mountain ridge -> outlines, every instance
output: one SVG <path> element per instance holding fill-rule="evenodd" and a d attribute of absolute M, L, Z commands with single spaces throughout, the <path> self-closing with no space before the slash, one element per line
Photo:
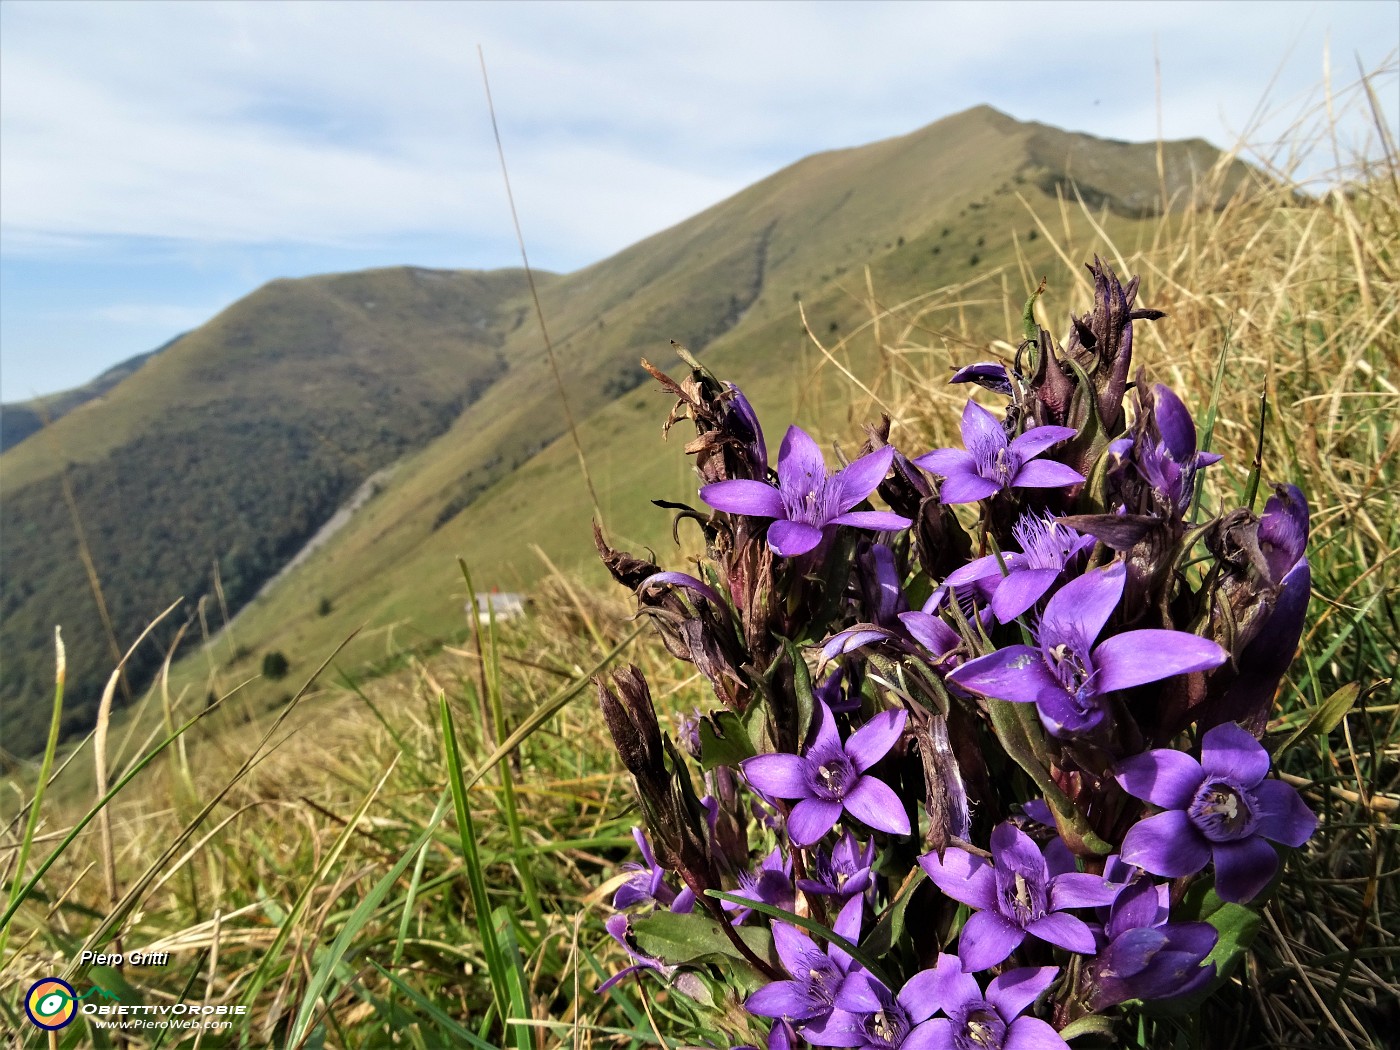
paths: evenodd
<path fill-rule="evenodd" d="M 0 529 L 7 564 L 35 562 L 66 582 L 65 593 L 29 572 L 0 591 L 0 633 L 9 651 L 32 652 L 22 692 L 33 705 L 41 695 L 53 618 L 88 624 L 81 647 L 70 646 L 70 678 L 89 701 L 112 662 L 81 606 L 92 601 L 83 580 L 39 542 L 71 530 L 59 514 L 38 510 L 64 467 L 79 481 L 81 513 L 94 534 L 94 561 L 115 587 L 130 588 L 122 563 L 151 540 L 113 523 L 104 495 L 133 513 L 118 491 L 141 485 L 151 508 L 227 505 L 227 492 L 258 491 L 222 512 L 267 526 L 264 532 L 213 529 L 201 513 L 177 513 L 184 530 L 163 530 L 183 553 L 179 580 L 159 575 L 123 613 L 121 644 L 177 595 L 209 593 L 212 564 L 243 570 L 234 610 L 300 546 L 375 469 L 399 464 L 384 492 L 239 621 L 245 657 L 232 659 L 232 672 L 248 671 L 262 647 L 306 649 L 351 623 L 403 619 L 432 634 L 461 621 L 461 595 L 423 586 L 464 550 L 487 582 L 528 582 L 539 570 L 521 559 L 530 539 L 569 565 L 587 548 L 583 490 L 521 271 L 431 271 L 405 267 L 269 283 L 187 335 L 109 393 L 0 457 L 10 491 L 24 496 Z M 799 300 L 829 335 L 854 329 L 861 309 L 844 276 L 863 271 L 892 297 L 946 284 L 987 268 L 1013 266 L 1033 226 L 1027 208 L 1052 206 L 1080 168 L 1109 221 L 1126 230 L 1143 221 L 1146 200 L 1161 199 L 1155 144 L 1115 144 L 1020 121 L 982 106 L 902 136 L 803 158 L 710 208 L 574 273 L 536 275 L 571 409 L 580 423 L 604 501 L 655 488 L 685 496 L 676 469 L 634 454 L 643 440 L 640 356 L 658 359 L 673 337 L 724 366 L 764 408 L 791 402 L 791 375 L 811 351 L 796 315 Z M 1191 143 L 1162 145 L 1169 192 L 1186 206 L 1204 153 Z M 150 479 L 160 461 L 188 463 L 194 455 L 210 479 L 202 498 Z M 616 520 L 618 534 L 655 542 L 665 530 L 627 510 Z M 257 488 L 239 473 L 253 464 L 288 483 Z M 972 303 L 966 316 L 983 329 L 1003 311 Z M 7 679 L 0 701 L 11 712 L 24 706 Z M 218 423 L 207 441 L 198 436 L 200 411 Z M 292 495 L 308 482 L 321 489 L 313 500 Z M 1029 246 L 1028 260 L 1051 256 L 1043 243 Z M 250 414 L 241 421 L 223 410 L 235 401 Z M 314 594 L 336 611 L 318 616 Z M 160 573 L 160 560 L 148 559 L 141 572 Z M 74 730 L 92 704 L 78 702 Z M 160 424 L 174 412 L 183 427 Z M 255 440 L 238 429 L 262 426 Z M 278 452 L 260 456 L 258 440 Z"/>

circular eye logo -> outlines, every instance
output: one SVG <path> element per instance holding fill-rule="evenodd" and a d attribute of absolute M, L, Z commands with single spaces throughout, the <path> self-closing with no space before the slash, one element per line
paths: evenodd
<path fill-rule="evenodd" d="M 76 1014 L 76 993 L 68 983 L 58 978 L 44 978 L 32 985 L 25 996 L 25 1007 L 29 1020 L 37 1027 L 50 1031 L 62 1029 L 72 1022 Z"/>

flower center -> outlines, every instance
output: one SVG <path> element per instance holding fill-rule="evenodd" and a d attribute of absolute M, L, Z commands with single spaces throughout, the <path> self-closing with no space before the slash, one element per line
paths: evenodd
<path fill-rule="evenodd" d="M 1226 842 L 1247 838 L 1253 834 L 1257 820 L 1258 801 L 1250 792 L 1225 780 L 1212 780 L 1206 782 L 1197 793 L 1188 809 L 1189 816 L 1205 837 L 1212 842 Z"/>
<path fill-rule="evenodd" d="M 1007 1026 L 993 1009 L 984 1006 L 969 1011 L 957 1036 L 956 1042 L 957 1050 L 1002 1050 Z"/>
<path fill-rule="evenodd" d="M 867 1015 L 865 1025 L 866 1031 L 871 1041 L 869 1045 L 876 1050 L 894 1050 L 902 1044 L 910 1028 L 909 1021 L 902 1008 L 895 1003 L 891 1003 L 875 1013 Z"/>
<path fill-rule="evenodd" d="M 996 868 L 995 873 L 1002 915 L 1022 928 L 1045 915 L 1048 902 L 1044 880 L 1034 874 L 1012 869 Z"/>
<path fill-rule="evenodd" d="M 841 801 L 853 786 L 859 775 L 851 761 L 839 747 L 824 752 L 809 755 L 810 785 L 816 796 L 829 801 Z"/>

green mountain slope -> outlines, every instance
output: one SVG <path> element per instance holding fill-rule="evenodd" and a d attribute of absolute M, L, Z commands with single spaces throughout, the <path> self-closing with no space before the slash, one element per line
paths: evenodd
<path fill-rule="evenodd" d="M 7 748 L 22 752 L 36 745 L 46 724 L 54 624 L 62 624 L 70 660 L 65 725 L 73 731 L 88 726 L 117 649 L 126 649 L 155 614 L 183 595 L 186 607 L 133 656 L 129 678 L 139 688 L 177 629 L 213 589 L 216 563 L 226 602 L 233 609 L 246 602 L 370 474 L 439 434 L 506 368 L 502 352 L 507 333 L 523 319 L 525 281 L 520 270 L 479 274 L 402 269 L 271 283 L 188 334 L 107 393 L 82 405 L 0 457 L 5 497 L 0 503 L 0 647 L 5 654 L 1 699 Z M 74 523 L 75 511 L 104 598 L 110 633 L 99 614 Z"/>
<path fill-rule="evenodd" d="M 262 652 L 284 650 L 296 666 L 321 656 L 356 625 L 370 626 L 345 654 L 347 664 L 384 655 L 387 645 L 460 631 L 464 598 L 453 559 L 466 557 L 482 585 L 526 586 L 544 570 L 531 543 L 565 566 L 588 565 L 590 505 L 537 325 L 525 312 L 518 274 L 432 275 L 406 270 L 273 284 L 196 331 L 115 390 L 0 458 L 8 488 L 28 497 L 2 532 L 7 564 L 15 526 L 49 542 L 43 571 L 23 576 L 29 592 L 5 579 L 3 640 L 8 650 L 36 654 L 18 684 L 7 669 L 3 702 L 39 695 L 53 621 L 74 624 L 92 603 L 55 495 L 53 463 L 67 460 L 85 525 L 118 531 L 105 546 L 92 537 L 93 560 L 109 591 L 124 594 L 116 632 L 122 644 L 172 599 L 205 594 L 213 561 L 220 560 L 232 609 L 372 471 L 403 455 L 391 479 L 330 541 L 240 615 L 226 639 L 230 662 L 197 663 L 215 691 L 257 672 Z M 668 339 L 678 339 L 745 386 L 763 412 L 774 448 L 787 422 L 801 421 L 846 381 L 801 383 L 820 356 L 799 324 L 797 300 L 821 339 L 836 344 L 868 315 L 867 287 L 888 303 L 1005 268 L 1018 298 L 1017 241 L 1036 273 L 1051 262 L 1046 238 L 1032 240 L 1036 213 L 1092 245 L 1091 222 L 1056 198 L 1072 186 L 1098 209 L 1117 241 L 1128 244 L 1161 199 L 1156 146 L 1105 142 L 1011 119 L 983 106 L 896 139 L 807 158 L 694 217 L 581 271 L 542 282 L 542 302 L 607 528 L 621 543 L 669 543 L 669 515 L 648 506 L 648 498 L 693 499 L 680 450 L 657 445 L 657 423 L 666 407 L 643 383 L 638 357 L 669 365 Z M 1008 337 L 1000 285 L 970 292 L 946 318 L 950 339 Z M 1217 154 L 1205 143 L 1174 143 L 1162 150 L 1166 193 L 1182 203 Z M 160 463 L 161 449 L 185 448 L 212 480 L 208 490 L 192 489 Z M 85 698 L 111 665 L 99 633 L 84 637 Z M 889 347 L 863 335 L 839 350 L 854 371 L 867 372 Z M 434 281 L 477 304 L 475 322 L 427 290 Z M 133 474 L 169 480 L 149 492 L 122 480 Z M 182 550 L 179 573 L 149 551 Z M 280 486 L 262 488 L 247 475 L 279 477 Z M 37 561 L 33 540 L 15 553 Z M 257 551 L 246 569 L 237 554 Z M 144 582 L 133 589 L 126 565 Z M 379 289 L 393 277 L 397 295 Z"/>

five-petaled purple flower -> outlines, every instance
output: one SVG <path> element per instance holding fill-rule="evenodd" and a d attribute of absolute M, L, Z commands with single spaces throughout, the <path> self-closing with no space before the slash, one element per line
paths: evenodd
<path fill-rule="evenodd" d="M 1057 967 L 1023 968 L 1010 970 L 991 980 L 984 996 L 973 975 L 964 972 L 955 956 L 941 954 L 930 972 L 936 976 L 927 988 L 930 1004 L 946 1016 L 931 1020 L 920 1028 L 920 1041 L 906 1040 L 903 1050 L 1067 1050 L 1067 1044 L 1046 1021 L 1021 1015 L 1051 984 L 1059 971 Z"/>
<path fill-rule="evenodd" d="M 854 511 L 879 485 L 888 472 L 895 450 L 889 445 L 856 460 L 830 476 L 821 450 L 813 439 L 798 427 L 790 426 L 781 444 L 777 468 L 778 488 L 757 480 L 733 479 L 706 485 L 700 491 L 700 498 L 719 511 L 774 520 L 768 531 L 768 544 L 781 556 L 792 557 L 807 553 L 818 546 L 828 525 L 847 525 L 878 530 L 898 530 L 910 526 L 910 519 L 888 511 Z"/>
<path fill-rule="evenodd" d="M 886 783 L 864 772 L 884 757 L 901 736 L 907 716 L 905 711 L 879 713 L 842 744 L 831 708 L 818 701 L 818 730 L 803 756 L 781 753 L 760 755 L 742 762 L 741 767 L 751 786 L 770 798 L 799 799 L 788 817 L 788 829 L 792 843 L 806 848 L 821 839 L 836 823 L 844 811 L 870 827 L 896 835 L 910 834 L 909 820 L 902 801 Z"/>
<path fill-rule="evenodd" d="M 797 879 L 797 885 L 804 893 L 836 897 L 843 900 L 862 894 L 872 883 L 872 867 L 875 857 L 875 844 L 873 838 L 862 849 L 853 833 L 847 829 L 831 850 L 818 849 L 808 862 L 809 878 Z"/>
<path fill-rule="evenodd" d="M 1098 906 L 1110 903 L 1122 888 L 1106 882 L 1102 877 L 1073 871 L 1069 850 L 1052 850 L 1048 857 L 1027 834 L 1008 822 L 995 828 L 991 837 L 991 862 L 954 847 L 946 849 L 941 860 L 935 851 L 920 857 L 918 861 L 933 882 L 948 896 L 976 909 L 960 935 L 959 952 L 965 971 L 978 972 L 1004 961 L 1029 935 L 1073 952 L 1088 954 L 1095 950 L 1094 934 L 1084 921 L 1067 913 L 1066 909 Z"/>
<path fill-rule="evenodd" d="M 792 979 L 771 982 L 751 994 L 745 1004 L 750 1013 L 760 1016 L 784 1019 L 802 1024 L 804 1038 L 819 1040 L 828 1029 L 849 1027 L 853 1019 L 835 1009 L 835 1001 L 850 972 L 860 972 L 860 968 L 845 951 L 832 944 L 824 951 L 804 932 L 786 923 L 775 921 L 772 927 L 775 947 L 780 960 Z M 852 943 L 859 941 L 863 902 L 853 898 L 842 909 L 833 928 L 837 935 Z"/>
<path fill-rule="evenodd" d="M 1280 781 L 1265 779 L 1270 767 L 1269 753 L 1247 732 L 1232 722 L 1214 727 L 1203 736 L 1200 762 L 1174 749 L 1157 749 L 1120 761 L 1115 778 L 1127 792 L 1163 808 L 1163 812 L 1140 821 L 1127 832 L 1121 851 L 1122 859 L 1158 876 L 1177 877 L 1198 873 L 1213 859 L 1216 873 L 1215 891 L 1223 901 L 1247 903 L 1269 884 L 1278 866 L 1277 852 L 1265 839 L 1298 848 L 1312 835 L 1318 821 L 1294 788 Z"/>
<path fill-rule="evenodd" d="M 1054 517 L 1027 512 L 1013 525 L 1012 533 L 1021 546 L 1021 552 L 1005 552 L 999 561 L 996 555 L 979 558 L 956 570 L 947 577 L 945 584 L 958 587 L 980 580 L 991 580 L 995 588 L 989 606 L 999 623 L 1008 623 L 1035 605 L 1055 583 L 1067 567 L 1094 545 L 1094 537 L 1082 535 L 1072 527 L 1057 522 Z M 1002 561 L 1008 571 L 1002 576 Z"/>
<path fill-rule="evenodd" d="M 1012 487 L 1053 488 L 1084 482 L 1084 476 L 1064 464 L 1046 460 L 1031 462 L 1055 444 L 1075 436 L 1074 428 L 1049 425 L 1035 427 L 1009 442 L 1001 425 L 990 412 L 969 400 L 963 413 L 961 429 L 966 451 L 950 448 L 936 449 L 912 460 L 920 467 L 945 478 L 939 496 L 944 504 L 975 502 Z"/>
<path fill-rule="evenodd" d="M 1057 738 L 1088 734 L 1101 724 L 1107 711 L 1104 695 L 1181 674 L 1217 667 L 1229 656 L 1216 642 L 1185 632 L 1156 629 L 1135 630 L 1114 635 L 1093 646 L 1119 602 L 1126 582 L 1123 564 L 1119 561 L 1108 568 L 1092 571 L 1064 585 L 1048 602 L 1037 632 L 1037 646 L 1012 645 L 971 661 L 952 671 L 948 679 L 973 694 L 1010 701 L 1035 703 L 1043 725 Z"/>

